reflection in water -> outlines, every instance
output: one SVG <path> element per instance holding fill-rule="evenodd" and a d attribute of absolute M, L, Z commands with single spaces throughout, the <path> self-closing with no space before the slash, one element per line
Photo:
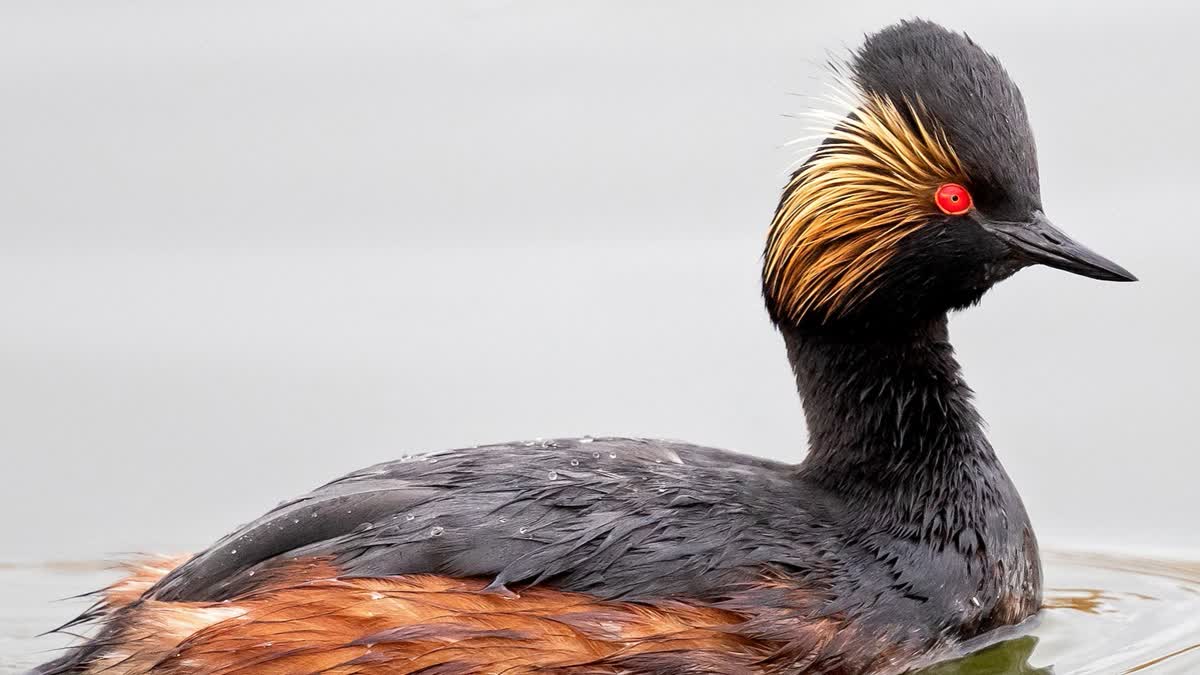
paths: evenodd
<path fill-rule="evenodd" d="M 1078 611 L 1090 614 L 1097 614 L 1105 612 L 1118 612 L 1114 605 L 1124 599 L 1155 601 L 1159 598 L 1141 593 L 1133 592 L 1121 592 L 1090 588 L 1052 588 L 1046 590 L 1046 596 L 1042 605 L 1042 609 L 1053 610 L 1063 609 Z"/>
<path fill-rule="evenodd" d="M 1115 597 L 1100 589 L 1047 589 L 1045 598 L 1042 608 L 1046 610 L 1068 609 L 1089 614 L 1099 614 L 1105 611 L 1105 601 L 1113 601 Z"/>
<path fill-rule="evenodd" d="M 1102 555 L 1049 553 L 1044 557 L 1047 591 L 1044 609 L 1032 623 L 992 639 L 999 640 L 966 656 L 927 667 L 919 675 L 1191 675 L 1200 672 L 1200 564 Z M 32 637 L 69 618 L 81 609 L 78 604 L 52 602 L 111 582 L 113 573 L 96 563 L 0 564 L 0 588 L 4 589 L 4 603 L 0 603 L 0 675 L 12 675 L 51 658 L 64 643 L 62 636 Z"/>
<path fill-rule="evenodd" d="M 1029 660 L 1038 642 L 1035 636 L 1026 636 L 1004 641 L 987 647 L 968 656 L 944 662 L 920 671 L 919 675 L 1053 675 L 1053 671 L 1048 667 L 1036 667 L 1029 664 Z"/>

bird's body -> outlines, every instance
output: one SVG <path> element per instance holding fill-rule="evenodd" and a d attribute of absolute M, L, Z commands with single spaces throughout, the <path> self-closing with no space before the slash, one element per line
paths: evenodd
<path fill-rule="evenodd" d="M 975 302 L 992 284 L 1035 261 L 1110 280 L 1133 277 L 1054 230 L 1042 215 L 1032 143 L 1018 92 L 996 61 L 963 37 L 922 21 L 889 28 L 870 39 L 853 64 L 863 102 L 830 136 L 785 190 L 765 255 L 764 288 L 768 309 L 784 338 L 809 428 L 808 456 L 797 466 L 679 442 L 616 438 L 581 438 L 494 445 L 411 457 L 357 471 L 276 508 L 181 564 L 148 565 L 111 589 L 88 618 L 102 623 L 98 636 L 38 672 L 195 675 L 203 673 L 590 673 L 896 673 L 957 643 L 1030 617 L 1041 604 L 1041 574 L 1036 542 L 1020 498 L 987 441 L 948 340 L 947 313 Z M 910 96 L 896 72 L 919 82 Z"/>
<path fill-rule="evenodd" d="M 373 651 L 387 662 L 377 672 L 423 672 L 434 665 L 486 673 L 537 668 L 584 673 L 667 672 L 899 672 L 911 659 L 996 627 L 1015 623 L 1036 612 L 1041 594 L 1035 543 L 1019 498 L 984 439 L 939 326 L 914 345 L 863 343 L 850 352 L 798 336 L 789 337 L 810 411 L 829 421 L 811 420 L 814 436 L 830 443 L 800 467 L 684 443 L 648 439 L 586 438 L 518 442 L 414 456 L 357 471 L 276 508 L 155 581 L 111 625 L 127 625 L 138 616 L 164 612 L 167 627 L 182 604 L 217 621 L 224 631 L 184 622 L 188 649 L 173 631 L 145 631 L 140 641 L 125 639 L 126 649 L 151 655 L 101 672 L 141 673 L 152 658 L 158 673 L 192 673 L 186 664 L 209 661 L 213 672 L 228 672 L 274 653 L 276 672 L 360 672 L 352 662 Z M 866 457 L 842 456 L 846 463 L 825 461 L 822 451 L 877 436 L 892 444 L 896 434 L 908 434 L 925 461 L 897 461 L 890 453 L 860 445 Z M 322 640 L 302 631 L 296 644 L 293 615 L 326 614 Z M 537 650 L 545 625 L 528 625 L 531 615 L 571 636 Z M 483 623 L 464 627 L 455 617 L 486 604 Z M 419 645 L 388 636 L 400 627 L 425 631 Z M 415 611 L 404 602 L 442 607 L 437 617 Z M 235 650 L 243 632 L 254 636 L 255 650 Z M 544 588 L 578 595 L 562 607 L 563 595 L 542 596 Z M 867 382 L 890 382 L 891 391 L 871 391 Z M 854 400 L 853 411 L 837 409 L 842 400 Z"/>

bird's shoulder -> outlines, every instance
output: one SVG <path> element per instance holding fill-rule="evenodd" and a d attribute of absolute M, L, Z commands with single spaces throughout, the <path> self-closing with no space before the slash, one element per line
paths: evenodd
<path fill-rule="evenodd" d="M 802 564 L 806 520 L 821 507 L 819 496 L 799 495 L 793 465 L 728 451 L 669 440 L 585 437 L 505 443 L 408 456 L 350 473 L 279 506 L 217 542 L 166 577 L 151 593 L 167 600 L 221 600 L 253 589 L 278 564 L 308 558 L 330 562 L 346 576 L 384 576 L 419 573 L 488 578 L 498 590 L 511 585 L 549 582 L 561 587 L 609 597 L 696 595 L 733 580 L 754 566 Z"/>

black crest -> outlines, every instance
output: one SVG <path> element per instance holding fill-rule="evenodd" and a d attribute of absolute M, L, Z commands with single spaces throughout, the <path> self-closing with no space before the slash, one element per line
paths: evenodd
<path fill-rule="evenodd" d="M 1003 217 L 1020 217 L 1041 207 L 1036 150 L 1022 95 L 997 58 L 984 51 L 968 37 L 923 19 L 901 22 L 869 36 L 850 62 L 854 77 L 864 91 L 921 105 L 941 127 L 964 166 L 978 207 Z"/>

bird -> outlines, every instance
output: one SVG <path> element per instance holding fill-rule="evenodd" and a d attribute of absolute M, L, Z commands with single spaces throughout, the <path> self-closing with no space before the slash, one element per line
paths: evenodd
<path fill-rule="evenodd" d="M 1022 500 L 990 444 L 949 340 L 948 316 L 978 303 L 991 287 L 1026 267 L 1042 265 L 1101 280 L 1135 281 L 1133 274 L 1061 232 L 1044 213 L 1034 139 L 1021 92 L 998 60 L 964 34 L 914 18 L 872 32 L 839 66 L 838 79 L 847 104 L 782 190 L 762 255 L 762 293 L 767 313 L 783 340 L 808 429 L 808 450 L 798 465 L 678 441 L 617 437 L 584 437 L 504 443 L 407 456 L 350 473 L 282 504 L 190 557 L 130 560 L 126 577 L 99 592 L 95 604 L 66 628 L 90 625 L 91 635 L 34 674 L 516 674 L 781 673 L 900 673 L 1037 614 L 1043 594 L 1037 540 Z"/>

